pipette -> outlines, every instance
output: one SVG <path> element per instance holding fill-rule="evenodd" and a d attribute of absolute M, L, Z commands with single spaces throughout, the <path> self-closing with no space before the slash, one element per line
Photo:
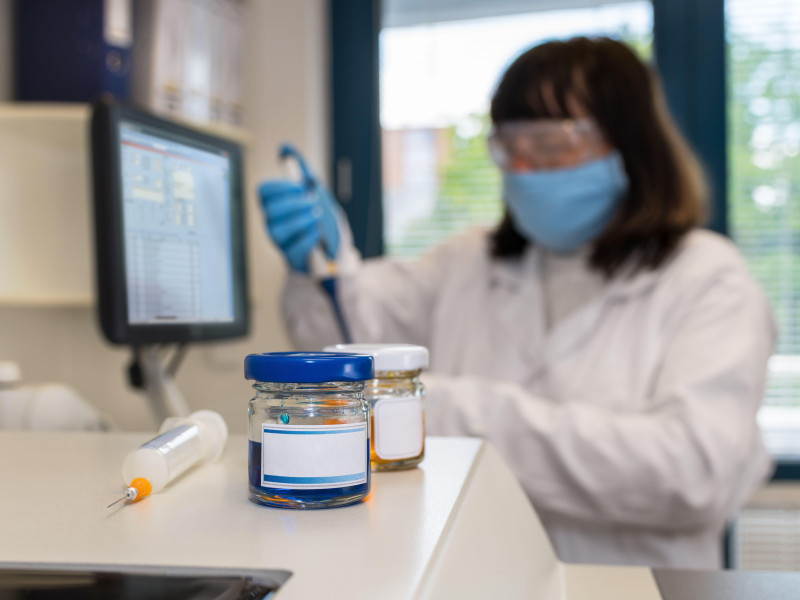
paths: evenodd
<path fill-rule="evenodd" d="M 317 279 L 320 286 L 330 299 L 333 311 L 343 339 L 345 343 L 350 343 L 351 339 L 348 327 L 339 303 L 336 290 L 338 282 L 338 267 L 336 261 L 329 258 L 330 253 L 323 236 L 322 235 L 319 246 L 312 251 L 308 261 L 309 273 Z M 279 155 L 283 162 L 290 157 L 294 158 L 297 163 L 301 173 L 302 180 L 308 194 L 317 193 L 319 188 L 316 178 L 308 166 L 303 156 L 293 145 L 284 143 L 280 148 Z"/>
<path fill-rule="evenodd" d="M 165 420 L 159 431 L 159 435 L 129 453 L 123 461 L 122 471 L 123 481 L 127 487 L 123 497 L 110 504 L 108 508 L 122 501 L 132 503 L 161 490 L 170 482 L 195 465 L 204 462 L 217 460 L 224 450 L 228 433 L 226 424 L 218 413 L 208 410 L 199 410 L 186 417 L 172 417 Z"/>

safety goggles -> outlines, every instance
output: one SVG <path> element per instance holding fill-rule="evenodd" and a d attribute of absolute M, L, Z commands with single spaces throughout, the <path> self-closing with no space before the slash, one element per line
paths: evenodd
<path fill-rule="evenodd" d="M 488 145 L 491 158 L 500 169 L 506 171 L 528 171 L 569 167 L 601 157 L 609 151 L 598 126 L 593 120 L 586 118 L 581 119 L 548 119 L 525 121 L 513 121 L 501 123 L 495 126 L 488 136 Z"/>

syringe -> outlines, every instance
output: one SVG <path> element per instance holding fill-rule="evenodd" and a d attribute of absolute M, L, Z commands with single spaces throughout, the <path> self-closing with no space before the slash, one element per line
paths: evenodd
<path fill-rule="evenodd" d="M 122 501 L 131 503 L 158 492 L 174 479 L 198 463 L 217 460 L 224 450 L 228 433 L 226 424 L 218 413 L 208 410 L 199 410 L 186 417 L 172 417 L 165 420 L 159 431 L 159 435 L 129 453 L 124 460 L 122 468 L 123 482 L 128 486 L 123 497 L 110 504 L 108 508 Z"/>

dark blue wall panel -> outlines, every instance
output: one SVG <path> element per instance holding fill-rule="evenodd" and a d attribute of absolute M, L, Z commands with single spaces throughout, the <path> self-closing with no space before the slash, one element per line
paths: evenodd
<path fill-rule="evenodd" d="M 379 110 L 379 56 L 378 39 L 380 27 L 380 0 L 331 0 L 330 6 L 332 52 L 332 180 L 334 192 L 344 208 L 350 222 L 356 246 L 365 257 L 383 254 L 383 215 L 381 197 L 381 156 Z"/>
<path fill-rule="evenodd" d="M 655 60 L 663 81 L 670 109 L 678 124 L 701 159 L 708 175 L 712 193 L 712 213 L 709 228 L 725 234 L 728 230 L 727 213 L 726 103 L 726 54 L 724 24 L 724 0 L 653 0 Z"/>

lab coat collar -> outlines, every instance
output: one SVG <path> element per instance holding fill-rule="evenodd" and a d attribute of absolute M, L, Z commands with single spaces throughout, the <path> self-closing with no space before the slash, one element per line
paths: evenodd
<path fill-rule="evenodd" d="M 507 311 L 500 320 L 503 330 L 518 332 L 520 326 L 528 329 L 527 336 L 509 335 L 508 339 L 523 339 L 525 345 L 520 349 L 526 361 L 533 381 L 538 379 L 546 365 L 567 356 L 591 336 L 601 322 L 603 316 L 615 302 L 623 302 L 646 293 L 654 287 L 659 277 L 658 271 L 635 270 L 632 261 L 624 266 L 616 276 L 608 283 L 603 292 L 558 324 L 549 333 L 545 328 L 542 280 L 541 250 L 531 245 L 519 260 L 492 261 L 490 284 L 513 297 L 523 292 L 531 299 L 530 318 L 526 323 L 519 323 L 517 311 Z"/>
<path fill-rule="evenodd" d="M 537 253 L 527 252 L 518 259 L 512 260 L 498 260 L 487 257 L 489 272 L 489 297 L 491 301 L 486 309 L 495 311 L 497 328 L 492 334 L 495 343 L 512 344 L 516 347 L 506 355 L 506 361 L 515 362 L 510 365 L 504 364 L 501 368 L 508 369 L 510 373 L 527 373 L 523 383 L 531 385 L 538 379 L 541 370 L 543 355 L 542 351 L 546 337 L 544 313 L 542 299 L 541 265 Z"/>
<path fill-rule="evenodd" d="M 532 244 L 519 260 L 492 260 L 493 266 L 490 281 L 492 286 L 508 288 L 510 290 L 519 290 L 535 281 L 538 283 L 542 274 L 541 266 L 542 250 Z M 650 290 L 655 284 L 658 278 L 658 272 L 653 270 L 635 269 L 633 261 L 629 260 L 612 279 L 609 283 L 602 297 L 619 300 L 637 296 Z M 586 256 L 588 270 L 589 249 L 581 253 Z"/>
<path fill-rule="evenodd" d="M 581 347 L 583 343 L 593 335 L 602 322 L 604 316 L 614 304 L 624 302 L 648 293 L 656 285 L 659 275 L 658 271 L 637 269 L 630 259 L 607 284 L 604 291 L 556 326 L 550 333 L 546 347 L 545 364 L 562 359 Z"/>
<path fill-rule="evenodd" d="M 518 291 L 531 284 L 539 281 L 541 274 L 541 266 L 538 251 L 531 247 L 518 259 L 490 259 L 490 286 L 497 288 L 505 288 L 511 291 Z"/>
<path fill-rule="evenodd" d="M 632 297 L 638 296 L 649 291 L 656 283 L 658 279 L 658 273 L 653 270 L 640 270 L 636 273 L 631 267 L 623 267 L 622 271 L 610 282 L 607 295 L 611 298 L 618 299 L 626 299 Z"/>

